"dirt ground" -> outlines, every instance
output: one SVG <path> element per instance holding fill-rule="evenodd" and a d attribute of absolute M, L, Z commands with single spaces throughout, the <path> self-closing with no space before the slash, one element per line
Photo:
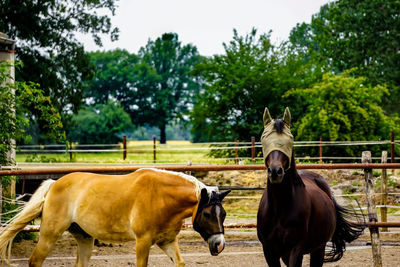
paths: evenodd
<path fill-rule="evenodd" d="M 179 236 L 181 254 L 186 263 L 186 266 L 224 266 L 235 267 L 250 266 L 254 267 L 261 266 L 267 266 L 262 251 L 261 245 L 258 241 L 254 230 L 250 230 L 245 232 L 231 231 L 226 233 L 227 246 L 223 252 L 218 256 L 211 256 L 205 243 L 201 241 L 200 236 L 191 229 L 183 230 Z M 135 242 L 117 243 L 106 243 L 100 242 L 94 249 L 90 264 L 93 267 L 109 266 L 113 267 L 122 266 L 136 266 L 135 246 Z M 368 235 L 364 235 L 359 242 L 354 245 L 349 245 L 347 250 L 340 261 L 332 263 L 327 263 L 323 266 L 352 266 L 356 267 L 361 266 L 365 267 L 369 266 L 373 266 L 371 247 L 367 245 Z M 76 244 L 74 239 L 70 235 L 66 233 L 57 243 L 53 251 L 45 261 L 44 266 L 74 266 L 76 254 Z M 394 246 L 390 240 L 399 240 L 400 233 L 396 235 L 384 235 L 386 236 L 382 252 L 383 266 L 400 266 L 400 247 L 398 243 Z M 30 255 L 35 244 L 35 241 L 25 241 L 13 244 L 12 259 L 12 266 L 27 266 L 27 259 Z M 154 246 L 151 250 L 149 260 L 149 266 L 160 267 L 173 266 L 169 259 L 158 247 Z M 303 260 L 303 266 L 309 266 L 309 258 L 307 254 Z"/>
<path fill-rule="evenodd" d="M 187 266 L 226 266 L 233 267 L 249 266 L 254 267 L 267 265 L 264 258 L 261 245 L 257 239 L 255 228 L 251 229 L 227 229 L 225 235 L 227 243 L 225 250 L 218 256 L 211 256 L 205 243 L 200 236 L 191 229 L 182 230 L 179 236 L 181 254 Z M 100 241 L 94 248 L 90 266 L 96 267 L 105 266 L 136 266 L 135 242 L 117 243 L 110 244 Z M 265 171 L 244 172 L 233 171 L 231 172 L 212 172 L 203 175 L 199 174 L 195 176 L 205 183 L 211 185 L 220 185 L 265 187 Z M 362 172 L 339 171 L 319 171 L 327 180 L 340 203 L 348 203 L 348 199 L 338 196 L 344 193 L 363 193 L 363 185 Z M 229 217 L 225 224 L 244 223 L 256 223 L 255 215 L 261 191 L 254 192 L 236 193 L 236 195 L 256 198 L 249 200 L 240 200 L 230 199 L 225 202 L 226 209 L 237 215 Z M 373 266 L 372 250 L 369 245 L 369 235 L 368 230 L 355 244 L 351 244 L 340 261 L 332 263 L 327 263 L 323 266 Z M 43 266 L 74 266 L 76 254 L 76 242 L 69 234 L 65 233 L 45 262 Z M 383 266 L 400 266 L 400 233 L 398 228 L 392 228 L 389 233 L 381 233 L 381 238 L 383 242 L 382 255 Z M 13 244 L 12 257 L 12 266 L 27 266 L 27 260 L 32 252 L 36 241 L 27 240 Z M 149 265 L 157 267 L 173 266 L 168 257 L 157 247 L 153 247 L 150 252 Z M 400 180 L 395 174 L 391 176 L 392 186 L 388 190 L 399 192 Z M 390 196 L 388 205 L 400 203 L 399 197 Z M 389 221 L 400 221 L 399 217 L 395 213 L 389 216 Z M 309 258 L 306 254 L 303 261 L 303 266 L 309 266 Z M 243 201 L 247 201 L 242 212 Z M 363 200 L 361 195 L 359 201 Z"/>

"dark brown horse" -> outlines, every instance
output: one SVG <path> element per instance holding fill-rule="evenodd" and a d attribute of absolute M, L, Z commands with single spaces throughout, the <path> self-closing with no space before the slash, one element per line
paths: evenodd
<path fill-rule="evenodd" d="M 293 150 L 293 137 L 290 131 L 290 113 L 287 107 L 283 119 L 272 120 L 267 107 L 264 113 L 264 131 L 261 138 L 263 147 L 264 161 L 268 170 L 268 182 L 260 203 L 257 219 L 257 235 L 263 246 L 264 255 L 269 266 L 280 266 L 280 258 L 288 266 L 302 266 L 303 254 L 310 254 L 310 266 L 322 266 L 323 262 L 340 260 L 345 250 L 345 242 L 350 242 L 356 239 L 362 232 L 364 228 L 350 223 L 347 219 L 352 218 L 360 220 L 363 215 L 357 215 L 353 210 L 349 210 L 338 205 L 332 195 L 328 183 L 319 175 L 310 171 L 297 172 Z M 325 251 L 328 241 L 332 241 L 328 251 Z"/>

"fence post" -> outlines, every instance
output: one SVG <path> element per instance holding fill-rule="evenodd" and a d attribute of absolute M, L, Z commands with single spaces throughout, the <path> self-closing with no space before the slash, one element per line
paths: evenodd
<path fill-rule="evenodd" d="M 153 136 L 153 163 L 156 163 L 156 136 Z"/>
<path fill-rule="evenodd" d="M 71 151 L 72 149 L 72 140 L 69 140 L 69 149 L 70 153 L 69 151 L 70 157 L 70 162 L 72 162 L 72 158 L 73 156 Z"/>
<path fill-rule="evenodd" d="M 395 158 L 394 143 L 395 145 L 394 140 L 394 133 L 392 130 L 390 134 L 391 140 L 391 163 L 395 163 Z M 393 170 L 392 168 L 392 174 L 396 173 L 395 172 L 394 168 Z"/>
<path fill-rule="evenodd" d="M 381 220 L 382 222 L 386 222 L 387 220 L 387 206 L 386 208 L 387 202 L 387 171 L 386 169 L 382 169 L 382 184 L 381 191 L 382 195 L 381 196 L 381 206 L 382 204 L 381 211 Z M 387 163 L 387 151 L 382 151 L 381 163 Z M 388 230 L 388 228 L 386 227 L 381 228 L 382 232 L 387 232 Z"/>
<path fill-rule="evenodd" d="M 368 209 L 368 216 L 369 222 L 376 222 L 378 221 L 377 217 L 375 199 L 373 175 L 372 169 L 368 168 L 369 169 L 364 169 L 365 189 L 366 193 L 366 197 Z M 381 246 L 379 236 L 379 227 L 369 228 L 371 239 L 372 251 L 374 263 L 374 267 L 381 267 L 382 265 L 381 250 Z M 372 162 L 371 151 L 362 151 L 362 163 L 366 164 Z"/>
<path fill-rule="evenodd" d="M 319 159 L 320 163 L 324 162 L 322 160 L 322 137 L 320 136 L 319 151 L 319 155 L 320 161 Z"/>
<path fill-rule="evenodd" d="M 238 157 L 237 142 L 237 138 L 234 139 L 235 154 L 235 163 L 238 164 Z"/>
<path fill-rule="evenodd" d="M 251 152 L 252 162 L 255 162 L 255 137 L 251 137 Z"/>
<path fill-rule="evenodd" d="M 127 154 L 127 146 L 126 141 L 126 137 L 124 134 L 123 139 L 123 160 L 126 160 Z"/>
<path fill-rule="evenodd" d="M 394 133 L 392 130 L 390 135 L 391 137 L 391 163 L 394 163 L 395 161 L 394 146 Z"/>

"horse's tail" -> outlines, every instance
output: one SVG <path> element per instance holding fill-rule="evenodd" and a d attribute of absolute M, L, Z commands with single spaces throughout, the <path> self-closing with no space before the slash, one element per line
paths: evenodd
<path fill-rule="evenodd" d="M 324 262 L 330 262 L 337 261 L 342 258 L 343 254 L 346 249 L 346 242 L 350 243 L 359 237 L 363 232 L 365 228 L 363 221 L 365 224 L 365 218 L 363 214 L 358 213 L 353 209 L 348 209 L 341 206 L 336 202 L 336 200 L 332 197 L 333 202 L 336 210 L 336 227 L 335 231 L 331 240 L 331 245 L 327 248 L 331 250 L 326 252 Z M 349 221 L 350 218 L 352 221 L 356 220 L 357 224 Z"/>
<path fill-rule="evenodd" d="M 12 242 L 15 236 L 29 223 L 40 216 L 43 208 L 43 205 L 45 201 L 45 197 L 49 190 L 51 186 L 56 180 L 48 180 L 44 181 L 31 197 L 29 201 L 25 204 L 21 211 L 14 217 L 5 224 L 8 225 L 0 230 L 0 255 L 3 262 L 6 258 L 6 256 L 10 257 L 11 248 Z"/>

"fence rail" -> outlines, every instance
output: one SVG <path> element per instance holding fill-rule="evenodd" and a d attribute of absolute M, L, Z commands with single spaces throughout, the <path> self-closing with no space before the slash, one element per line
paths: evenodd
<path fill-rule="evenodd" d="M 36 175 L 45 174 L 62 174 L 74 172 L 84 172 L 107 173 L 117 173 L 132 172 L 142 168 L 155 168 L 181 172 L 196 171 L 220 171 L 243 170 L 264 170 L 266 169 L 265 165 L 257 164 L 250 164 L 248 165 L 203 165 L 181 166 L 162 165 L 146 166 L 127 166 L 105 167 L 80 167 L 60 168 L 38 169 L 8 170 L 0 170 L 0 176 Z M 400 163 L 334 163 L 330 164 L 297 164 L 296 169 L 400 169 Z"/>
<path fill-rule="evenodd" d="M 256 154 L 256 149 L 260 150 L 262 146 L 260 142 L 256 142 L 253 136 L 250 142 L 240 142 L 235 138 L 234 142 L 219 142 L 197 143 L 192 143 L 188 146 L 171 147 L 170 145 L 158 144 L 156 138 L 154 137 L 151 145 L 151 141 L 143 147 L 143 143 L 135 146 L 131 145 L 128 146 L 126 136 L 123 136 L 122 143 L 116 144 L 73 144 L 71 140 L 68 144 L 32 145 L 22 145 L 17 147 L 17 153 L 23 153 L 28 154 L 32 153 L 55 154 L 60 154 L 64 153 L 69 154 L 70 161 L 73 161 L 73 153 L 118 153 L 122 154 L 122 158 L 125 162 L 128 154 L 153 153 L 153 160 L 146 159 L 147 162 L 157 162 L 157 153 L 174 153 L 178 152 L 185 153 L 189 153 L 195 151 L 204 151 L 233 150 L 234 157 L 226 157 L 217 159 L 232 161 L 239 163 L 243 160 L 250 160 L 253 162 L 260 159 Z M 317 160 L 321 163 L 325 160 L 337 160 L 344 159 L 348 160 L 359 159 L 355 157 L 335 157 L 323 155 L 323 147 L 342 146 L 361 146 L 384 145 L 390 145 L 391 162 L 395 162 L 394 145 L 400 144 L 400 140 L 395 140 L 393 134 L 391 134 L 391 140 L 361 141 L 323 141 L 322 138 L 318 141 L 294 141 L 294 147 L 319 147 L 319 157 L 298 157 L 299 160 Z M 250 150 L 249 157 L 238 156 L 239 150 Z M 165 159 L 161 162 L 166 162 L 171 161 L 170 159 Z M 135 160 L 135 162 L 141 162 L 144 160 Z M 372 158 L 375 160 L 378 158 Z"/>

